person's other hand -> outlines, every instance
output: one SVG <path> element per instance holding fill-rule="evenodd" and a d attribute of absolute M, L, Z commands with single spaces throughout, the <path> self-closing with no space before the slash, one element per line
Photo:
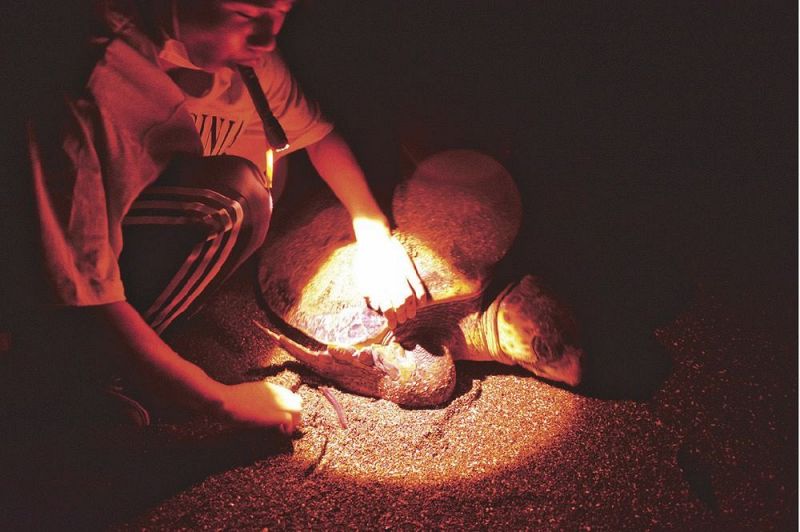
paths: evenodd
<path fill-rule="evenodd" d="M 357 240 L 357 249 L 354 267 L 354 275 L 359 288 L 370 307 L 384 315 L 392 328 L 416 316 L 418 306 L 425 302 L 426 292 L 422 282 L 411 259 L 401 244 L 392 237 L 387 227 L 376 221 L 363 219 L 353 222 Z"/>
<path fill-rule="evenodd" d="M 226 418 L 231 421 L 245 425 L 265 427 L 278 427 L 283 433 L 292 434 L 301 421 L 302 398 L 297 394 L 282 386 L 264 381 L 257 381 L 225 386 L 222 409 Z"/>

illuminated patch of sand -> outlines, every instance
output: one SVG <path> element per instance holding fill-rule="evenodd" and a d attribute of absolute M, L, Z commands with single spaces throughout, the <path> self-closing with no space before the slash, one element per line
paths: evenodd
<path fill-rule="evenodd" d="M 457 390 L 458 395 L 451 403 L 438 409 L 406 410 L 386 401 L 369 399 L 333 390 L 343 408 L 348 422 L 348 429 L 342 429 L 330 404 L 312 387 L 302 386 L 299 391 L 304 398 L 306 415 L 302 437 L 295 441 L 294 459 L 311 471 L 337 476 L 351 477 L 355 480 L 397 483 L 407 486 L 479 479 L 532 460 L 558 441 L 579 417 L 581 398 L 567 391 L 553 387 L 535 379 L 516 375 L 493 375 L 466 383 Z"/>

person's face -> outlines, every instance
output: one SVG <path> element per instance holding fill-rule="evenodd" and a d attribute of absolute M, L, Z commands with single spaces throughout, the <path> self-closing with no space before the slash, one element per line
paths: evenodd
<path fill-rule="evenodd" d="M 252 66 L 266 53 L 274 50 L 276 45 L 275 39 L 282 27 L 285 19 L 293 4 L 293 0 L 184 0 L 177 3 L 177 20 L 179 37 L 184 44 L 193 63 L 206 70 L 213 71 L 223 67 L 233 67 L 237 64 Z"/>

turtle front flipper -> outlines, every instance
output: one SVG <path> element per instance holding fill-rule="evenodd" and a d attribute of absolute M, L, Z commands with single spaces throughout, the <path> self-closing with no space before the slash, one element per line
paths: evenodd
<path fill-rule="evenodd" d="M 394 340 L 387 344 L 373 344 L 360 348 L 331 345 L 320 351 L 312 350 L 254 321 L 262 331 L 297 360 L 318 374 L 334 382 L 343 389 L 361 395 L 385 399 L 402 406 L 413 407 L 427 407 L 441 404 L 450 398 L 455 386 L 455 370 L 452 358 L 447 350 L 443 355 L 434 355 L 420 346 L 408 351 Z"/>

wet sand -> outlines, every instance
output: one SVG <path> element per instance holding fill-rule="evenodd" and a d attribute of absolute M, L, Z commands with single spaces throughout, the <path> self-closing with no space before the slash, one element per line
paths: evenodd
<path fill-rule="evenodd" d="M 438 409 L 407 410 L 387 402 L 332 390 L 345 412 L 347 428 L 342 428 L 332 407 L 316 387 L 326 384 L 300 368 L 256 331 L 247 318 L 261 313 L 252 296 L 251 277 L 241 274 L 203 312 L 173 332 L 173 341 L 182 353 L 194 353 L 212 374 L 226 381 L 263 377 L 294 388 L 304 397 L 304 426 L 290 441 L 276 433 L 240 434 L 201 420 L 151 427 L 174 442 L 206 441 L 207 475 L 202 464 L 194 463 L 194 478 L 145 507 L 122 508 L 115 529 L 280 529 L 389 528 L 630 530 L 653 529 L 790 529 L 796 520 L 796 452 L 792 429 L 796 414 L 791 338 L 774 334 L 768 323 L 782 302 L 767 299 L 758 324 L 739 311 L 736 303 L 703 291 L 676 319 L 656 331 L 657 342 L 674 360 L 671 374 L 648 400 L 605 399 L 572 393 L 500 365 L 460 364 L 455 399 Z M 236 463 L 229 467 L 221 456 L 210 458 L 212 448 Z"/>

